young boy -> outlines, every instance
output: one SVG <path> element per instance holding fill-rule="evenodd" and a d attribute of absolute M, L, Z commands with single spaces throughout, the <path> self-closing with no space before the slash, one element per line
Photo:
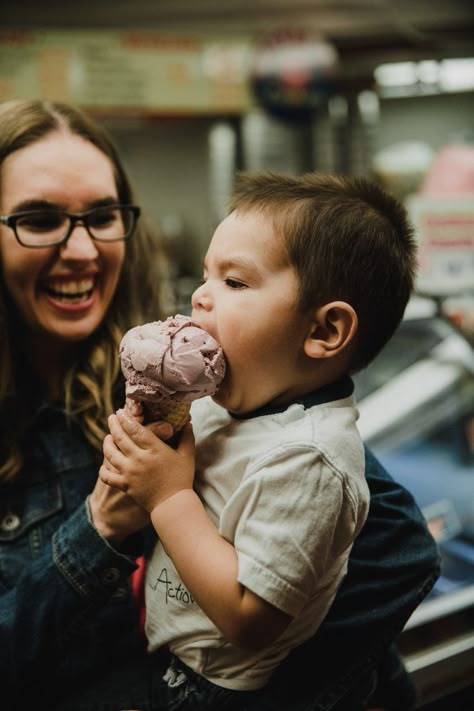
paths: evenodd
<path fill-rule="evenodd" d="M 350 374 L 367 365 L 386 343 L 399 324 L 413 286 L 416 255 L 415 242 L 403 208 L 375 184 L 365 180 L 312 175 L 295 178 L 266 173 L 241 175 L 227 216 L 216 229 L 205 259 L 204 282 L 192 296 L 192 319 L 219 341 L 226 357 L 227 373 L 216 395 L 192 404 L 193 428 L 186 426 L 177 451 L 166 445 L 122 410 L 110 419 L 110 434 L 105 441 L 101 480 L 128 493 L 149 512 L 159 540 L 148 569 L 146 588 L 148 641 L 152 651 L 167 643 L 174 660 L 163 680 L 162 708 L 174 702 L 175 694 L 189 696 L 189 707 L 241 708 L 245 694 L 263 688 L 273 670 L 292 649 L 313 635 L 328 611 L 346 571 L 351 546 L 365 521 L 370 497 L 364 476 L 364 451 L 357 429 Z"/>

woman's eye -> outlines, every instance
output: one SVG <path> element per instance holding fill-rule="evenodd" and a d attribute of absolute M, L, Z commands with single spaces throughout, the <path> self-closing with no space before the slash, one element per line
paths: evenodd
<path fill-rule="evenodd" d="M 56 229 L 62 225 L 65 220 L 65 216 L 54 212 L 38 212 L 23 216 L 17 220 L 17 226 L 25 230 L 32 232 L 47 232 Z"/>
<path fill-rule="evenodd" d="M 102 211 L 104 212 L 90 213 L 88 220 L 90 227 L 100 229 L 108 226 L 115 223 L 119 218 L 116 211 Z"/>
<path fill-rule="evenodd" d="M 227 277 L 225 280 L 226 285 L 228 286 L 232 289 L 241 289 L 245 288 L 245 284 L 235 279 Z"/>

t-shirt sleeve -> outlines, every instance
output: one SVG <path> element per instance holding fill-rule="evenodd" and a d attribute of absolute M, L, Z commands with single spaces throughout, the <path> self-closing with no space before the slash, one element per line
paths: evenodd
<path fill-rule="evenodd" d="M 234 528 L 234 544 L 239 560 L 238 581 L 270 603 L 292 616 L 296 616 L 310 598 L 333 582 L 333 575 L 339 575 L 359 525 L 357 491 L 348 486 L 347 477 L 330 464 L 317 448 L 308 448 L 307 444 L 300 448 L 294 445 L 276 450 L 255 465 L 244 477 L 241 484 L 226 505 L 222 518 L 224 536 L 226 524 Z"/>

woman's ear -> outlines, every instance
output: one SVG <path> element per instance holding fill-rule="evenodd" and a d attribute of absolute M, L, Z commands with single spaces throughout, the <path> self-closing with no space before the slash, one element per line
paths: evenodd
<path fill-rule="evenodd" d="M 304 344 L 304 348 L 306 355 L 312 358 L 327 358 L 335 356 L 345 350 L 353 340 L 358 328 L 358 320 L 356 312 L 348 303 L 341 301 L 335 301 L 322 306 L 315 312 L 308 335 Z"/>

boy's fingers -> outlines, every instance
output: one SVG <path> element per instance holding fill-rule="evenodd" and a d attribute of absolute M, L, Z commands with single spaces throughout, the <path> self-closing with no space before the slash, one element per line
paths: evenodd
<path fill-rule="evenodd" d="M 107 434 L 104 439 L 103 444 L 102 451 L 103 449 L 104 458 L 111 464 L 114 457 L 117 453 L 117 449 L 114 442 L 113 437 L 109 434 Z"/>
<path fill-rule="evenodd" d="M 103 446 L 103 452 L 108 468 L 119 470 L 124 466 L 126 454 L 122 450 L 121 445 L 118 446 L 112 435 L 108 434 L 104 439 Z M 134 446 L 132 442 L 130 446 Z"/>
<path fill-rule="evenodd" d="M 173 426 L 167 422 L 163 421 L 161 422 L 157 422 L 151 423 L 145 427 L 148 429 L 156 436 L 161 439 L 165 441 L 169 439 L 173 436 L 174 432 Z"/>
<path fill-rule="evenodd" d="M 108 423 L 113 442 L 115 447 L 126 456 L 132 455 L 135 450 L 138 443 L 135 439 L 135 428 L 142 428 L 140 424 L 134 420 L 133 421 L 118 414 L 116 415 L 110 415 L 108 419 Z"/>
<path fill-rule="evenodd" d="M 183 454 L 193 454 L 195 447 L 195 440 L 193 431 L 191 421 L 188 421 L 182 430 L 177 451 Z"/>
<path fill-rule="evenodd" d="M 141 423 L 143 423 L 143 409 L 140 403 L 134 401 L 127 397 L 126 401 L 125 408 L 129 413 L 133 417 L 137 419 Z"/>
<path fill-rule="evenodd" d="M 99 470 L 99 476 L 101 481 L 109 486 L 116 488 L 126 493 L 128 488 L 127 484 L 123 480 L 121 476 L 112 472 L 107 468 L 103 464 Z"/>
<path fill-rule="evenodd" d="M 116 416 L 119 426 L 113 431 L 111 426 L 111 431 L 117 444 L 124 453 L 132 451 L 134 444 L 142 449 L 146 449 L 151 446 L 152 441 L 150 432 L 136 420 L 132 418 L 123 410 L 118 410 Z M 122 449 L 122 440 L 117 439 L 121 434 L 124 438 L 123 441 L 124 445 L 127 449 Z"/>
<path fill-rule="evenodd" d="M 118 474 L 119 472 L 112 464 L 106 455 L 104 453 L 104 458 L 102 466 L 103 466 L 110 472 Z"/>

